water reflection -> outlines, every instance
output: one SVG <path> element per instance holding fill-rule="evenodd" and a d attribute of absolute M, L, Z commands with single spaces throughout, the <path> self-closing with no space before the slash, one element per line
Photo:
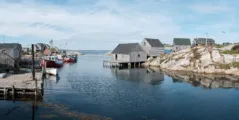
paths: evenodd
<path fill-rule="evenodd" d="M 13 119 L 17 118 L 16 116 L 20 114 L 26 114 L 22 111 L 26 111 L 24 110 L 29 109 L 29 113 L 32 113 L 30 114 L 29 114 L 25 116 L 24 115 L 25 119 L 28 119 L 31 115 L 31 120 L 35 120 L 36 114 L 36 113 L 38 110 L 38 106 L 39 102 L 41 105 L 42 101 L 42 97 L 33 95 L 21 95 L 23 96 L 17 95 L 14 101 L 13 102 L 12 107 L 11 107 L 6 111 L 7 112 L 2 114 L 5 116 L 2 116 L 4 120 L 5 117 L 6 119 L 11 118 L 15 118 Z M 10 99 L 5 99 L 5 101 L 13 101 Z M 19 102 L 24 102 L 24 104 L 19 104 Z M 22 113 L 17 113 L 20 112 Z"/>
<path fill-rule="evenodd" d="M 165 80 L 164 79 L 164 76 L 159 68 L 142 68 L 126 69 L 127 68 L 123 69 L 119 69 L 115 68 L 117 69 L 111 69 L 113 75 L 118 79 L 123 80 L 127 80 L 141 82 L 153 85 L 157 85 L 161 83 L 161 81 Z"/>
<path fill-rule="evenodd" d="M 59 82 L 60 78 L 57 74 L 57 76 L 47 75 L 46 78 L 48 80 L 51 82 L 54 82 L 56 84 Z"/>
<path fill-rule="evenodd" d="M 173 82 L 177 83 L 178 82 L 186 82 L 191 84 L 196 87 L 199 86 L 205 88 L 210 88 L 208 89 L 215 88 L 239 88 L 239 78 L 236 76 L 229 75 L 211 74 L 200 74 L 188 72 L 172 71 L 164 70 L 163 69 L 164 73 L 173 78 Z"/>

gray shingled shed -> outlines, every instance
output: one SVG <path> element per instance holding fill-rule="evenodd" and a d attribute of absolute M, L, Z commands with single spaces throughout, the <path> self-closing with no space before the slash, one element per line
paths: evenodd
<path fill-rule="evenodd" d="M 145 62 L 147 58 L 147 55 L 141 46 L 137 43 L 128 43 L 124 44 L 120 44 L 113 50 L 111 54 L 112 54 L 112 61 L 123 62 Z"/>
<path fill-rule="evenodd" d="M 191 40 L 188 38 L 174 38 L 173 43 L 174 47 L 174 51 L 177 51 L 189 48 L 191 47 Z"/>
<path fill-rule="evenodd" d="M 19 64 L 21 60 L 22 54 L 22 46 L 20 44 L 16 43 L 2 43 L 4 44 L 0 44 L 0 69 L 3 70 L 18 70 L 20 69 Z"/>
<path fill-rule="evenodd" d="M 215 44 L 215 40 L 210 38 L 194 38 L 193 43 L 195 46 L 197 44 L 206 45 L 206 43 L 209 45 L 214 45 Z"/>
<path fill-rule="evenodd" d="M 160 40 L 158 39 L 149 38 L 145 38 L 141 43 L 141 45 L 149 57 L 150 56 L 161 56 L 159 55 L 164 53 L 164 46 Z"/>

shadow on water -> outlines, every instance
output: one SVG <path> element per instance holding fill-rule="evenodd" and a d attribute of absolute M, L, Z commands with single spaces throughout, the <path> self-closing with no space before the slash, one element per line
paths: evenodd
<path fill-rule="evenodd" d="M 111 69 L 112 74 L 117 78 L 115 79 L 122 80 L 126 80 L 135 82 L 139 82 L 146 83 L 152 85 L 157 85 L 162 84 L 160 83 L 164 80 L 164 76 L 162 72 L 159 68 L 131 68 L 133 69 L 124 68 L 118 69 L 120 68 L 113 68 L 115 69 Z"/>
<path fill-rule="evenodd" d="M 53 101 L 49 100 L 42 95 L 37 96 L 33 95 L 17 95 L 14 97 L 0 97 L 1 102 L 5 102 L 9 104 L 7 105 L 13 107 L 8 107 L 8 110 L 1 115 L 0 116 L 3 119 L 24 120 L 28 119 L 29 120 L 44 120 L 52 119 L 63 120 L 67 119 L 88 120 L 111 120 L 111 118 L 104 117 L 96 115 L 82 113 L 70 110 L 68 107 L 62 104 L 59 104 L 55 101 Z M 59 76 L 46 76 L 47 78 L 43 80 L 45 85 L 43 86 L 47 86 L 47 83 L 57 84 L 59 82 L 60 78 Z M 11 100 L 12 101 L 12 105 L 10 105 Z"/>
<path fill-rule="evenodd" d="M 12 101 L 13 103 L 13 106 L 9 108 L 6 112 L 7 113 L 3 113 L 3 118 L 8 118 L 15 119 L 16 113 L 17 112 L 21 111 L 22 112 L 17 114 L 23 114 L 23 113 L 25 114 L 23 111 L 27 109 L 31 109 L 31 112 L 30 110 L 28 114 L 27 112 L 27 116 L 26 116 L 23 118 L 16 118 L 19 119 L 27 119 L 29 117 L 32 119 L 30 120 L 35 120 L 36 116 L 36 112 L 38 111 L 38 104 L 40 104 L 44 101 L 43 100 L 41 96 L 29 95 L 19 95 L 13 100 L 15 101 L 13 101 L 9 98 L 3 100 L 5 101 L 9 101 L 8 102 Z M 17 104 L 20 102 L 24 102 L 26 104 Z M 3 101 L 2 98 L 1 101 Z M 29 114 L 30 113 L 32 114 Z"/>
<path fill-rule="evenodd" d="M 36 98 L 38 97 L 31 96 L 30 99 L 21 101 L 25 103 L 23 104 L 17 104 L 7 110 L 3 118 L 12 119 L 17 119 L 24 120 L 26 119 L 33 120 L 40 119 L 38 120 L 49 119 L 53 119 L 53 118 L 58 120 L 65 119 L 74 119 L 72 118 L 79 120 L 111 120 L 111 118 L 104 117 L 96 115 L 81 113 L 69 110 L 67 107 L 61 104 L 57 104 L 53 102 L 50 102 L 45 100 L 45 104 L 42 100 L 43 99 Z M 16 113 L 17 111 L 19 115 L 20 114 L 24 115 L 24 117 L 17 118 L 15 117 Z M 43 112 L 42 109 L 45 109 Z M 20 101 L 17 101 L 17 102 L 21 102 Z M 27 113 L 25 112 L 26 110 L 27 112 Z M 40 114 L 38 113 L 39 111 L 40 113 Z M 40 112 L 39 110 L 40 107 Z"/>
<path fill-rule="evenodd" d="M 212 74 L 202 74 L 187 72 L 173 71 L 163 70 L 164 73 L 169 76 L 172 77 L 174 83 L 176 83 L 185 82 L 190 84 L 195 87 L 201 87 L 209 89 L 218 88 L 234 88 L 238 89 L 239 87 L 239 77 L 237 76 L 228 75 Z"/>

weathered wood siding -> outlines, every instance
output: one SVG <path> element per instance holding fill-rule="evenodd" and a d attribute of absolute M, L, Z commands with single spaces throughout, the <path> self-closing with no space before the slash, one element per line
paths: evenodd
<path fill-rule="evenodd" d="M 147 54 L 150 54 L 150 49 L 151 47 L 149 43 L 144 39 L 141 43 L 142 44 L 140 44 Z"/>
<path fill-rule="evenodd" d="M 2 67 L 5 68 L 10 68 L 8 67 L 13 68 L 15 64 L 15 61 L 13 61 L 17 58 L 13 55 L 16 54 L 17 54 L 16 49 L 6 49 L 5 52 L 0 54 L 0 59 L 1 69 Z"/>
<path fill-rule="evenodd" d="M 115 61 L 126 62 L 130 62 L 130 56 L 126 54 L 116 54 L 112 54 L 112 60 Z M 117 59 L 116 60 L 116 55 L 117 55 Z"/>
<path fill-rule="evenodd" d="M 140 51 L 136 52 L 132 52 L 130 55 L 124 54 L 112 54 L 111 58 L 112 56 L 112 61 L 127 62 L 145 62 L 147 59 L 147 54 L 143 51 Z M 117 55 L 117 59 L 116 60 L 116 55 Z"/>
<path fill-rule="evenodd" d="M 141 45 L 142 47 L 149 56 L 161 56 L 159 55 L 164 53 L 164 47 L 151 47 L 151 45 L 147 42 L 148 41 L 144 39 L 141 43 Z"/>
<path fill-rule="evenodd" d="M 143 51 L 140 51 L 136 52 L 131 52 L 130 57 L 130 62 L 145 62 L 147 59 L 147 54 Z"/>
<path fill-rule="evenodd" d="M 185 49 L 192 47 L 188 45 L 174 45 L 174 46 L 173 50 L 176 51 L 182 50 Z"/>
<path fill-rule="evenodd" d="M 150 48 L 149 52 L 150 50 L 150 54 L 148 55 L 153 56 L 159 56 L 164 53 L 164 47 L 154 47 Z"/>

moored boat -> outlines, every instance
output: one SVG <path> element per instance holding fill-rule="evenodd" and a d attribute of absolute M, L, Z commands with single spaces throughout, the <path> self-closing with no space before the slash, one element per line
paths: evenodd
<path fill-rule="evenodd" d="M 78 59 L 78 55 L 76 54 L 75 54 L 71 56 L 73 57 L 71 58 L 73 58 L 76 63 Z"/>
<path fill-rule="evenodd" d="M 72 63 L 76 61 L 75 60 L 72 56 L 73 55 L 68 55 L 68 56 L 64 58 L 64 62 L 68 63 Z"/>
<path fill-rule="evenodd" d="M 64 59 L 62 55 L 58 54 L 57 56 L 59 61 L 64 61 Z"/>
<path fill-rule="evenodd" d="M 59 71 L 59 69 L 57 68 L 45 68 L 45 72 L 50 75 L 56 75 L 54 76 L 58 75 Z"/>
<path fill-rule="evenodd" d="M 63 66 L 63 61 L 62 60 L 58 60 L 58 57 L 56 56 L 45 56 L 42 61 L 41 64 L 42 67 L 51 68 L 59 68 Z"/>

